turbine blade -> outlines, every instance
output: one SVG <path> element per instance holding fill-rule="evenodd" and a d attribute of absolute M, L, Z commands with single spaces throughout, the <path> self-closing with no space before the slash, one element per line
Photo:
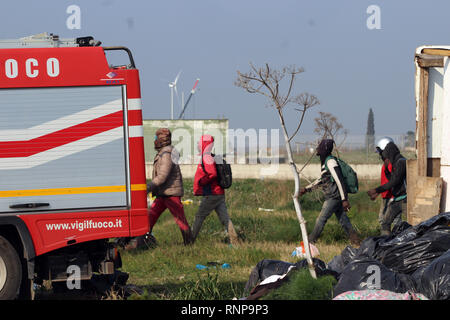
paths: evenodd
<path fill-rule="evenodd" d="M 175 87 L 178 80 L 181 73 L 181 70 L 180 70 L 176 77 L 174 81 L 174 82 Z"/>

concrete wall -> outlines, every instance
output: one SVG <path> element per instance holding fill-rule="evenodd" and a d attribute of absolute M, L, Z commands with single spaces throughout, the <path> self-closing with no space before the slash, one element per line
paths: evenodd
<path fill-rule="evenodd" d="M 172 133 L 172 144 L 180 153 L 180 163 L 190 164 L 195 163 L 195 157 L 198 153 L 197 148 L 197 144 L 203 134 L 208 134 L 213 135 L 215 140 L 213 152 L 217 154 L 224 154 L 228 153 L 228 129 L 229 123 L 228 119 L 212 119 L 186 120 L 182 119 L 180 120 L 143 120 L 144 136 L 144 142 L 145 158 L 147 162 L 152 161 L 156 154 L 154 147 L 154 139 L 155 133 L 158 128 L 165 127 L 170 129 Z"/>
<path fill-rule="evenodd" d="M 271 167 L 270 165 L 254 164 L 232 164 L 233 179 L 264 179 L 287 180 L 293 179 L 291 169 L 288 164 L 281 164 Z M 381 165 L 370 164 L 370 165 L 363 164 L 359 165 L 351 165 L 356 172 L 359 179 L 373 179 L 377 180 L 380 179 Z M 312 180 L 318 178 L 320 174 L 320 164 L 310 164 L 302 171 L 301 178 Z M 182 165 L 180 167 L 184 178 L 189 179 L 194 177 L 197 165 Z M 147 178 L 151 179 L 153 165 L 150 163 L 146 163 Z M 299 170 L 303 165 L 297 164 Z"/>

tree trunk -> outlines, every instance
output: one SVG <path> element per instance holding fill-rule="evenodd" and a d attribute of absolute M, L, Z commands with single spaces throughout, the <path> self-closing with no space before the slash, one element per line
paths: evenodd
<path fill-rule="evenodd" d="M 295 191 L 293 195 L 293 200 L 295 209 L 300 226 L 301 232 L 306 254 L 306 258 L 308 263 L 310 273 L 313 278 L 317 278 L 311 254 L 308 237 L 306 226 L 306 222 L 302 214 L 299 200 L 300 186 L 300 178 L 295 164 L 293 159 L 291 146 L 290 145 L 289 138 L 284 121 L 284 119 L 280 109 L 279 108 L 278 112 L 285 140 L 286 147 L 289 163 L 294 177 L 295 185 Z"/>

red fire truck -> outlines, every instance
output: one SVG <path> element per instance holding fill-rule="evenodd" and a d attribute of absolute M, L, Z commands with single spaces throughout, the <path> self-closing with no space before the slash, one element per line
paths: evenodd
<path fill-rule="evenodd" d="M 34 283 L 43 280 L 66 281 L 68 266 L 78 266 L 81 279 L 89 279 L 94 273 L 111 274 L 120 264 L 114 242 L 109 239 L 135 237 L 148 232 L 147 201 L 140 82 L 131 52 L 126 47 L 105 47 L 91 37 L 72 39 L 61 39 L 55 35 L 46 33 L 19 39 L 0 41 L 0 299 L 14 299 L 21 295 L 29 296 Z M 108 64 L 107 55 L 121 50 L 127 58 L 127 64 L 115 66 Z"/>

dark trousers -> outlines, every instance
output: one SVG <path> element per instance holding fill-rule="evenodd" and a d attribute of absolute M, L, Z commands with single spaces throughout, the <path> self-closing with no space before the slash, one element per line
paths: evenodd
<path fill-rule="evenodd" d="M 394 223 L 394 227 L 402 223 L 402 213 L 405 212 L 406 214 L 407 206 L 407 201 L 408 200 L 404 199 L 399 201 L 390 200 L 388 204 L 385 212 L 383 221 L 381 223 L 381 231 L 382 235 L 389 235 L 391 232 L 391 227 Z"/>

